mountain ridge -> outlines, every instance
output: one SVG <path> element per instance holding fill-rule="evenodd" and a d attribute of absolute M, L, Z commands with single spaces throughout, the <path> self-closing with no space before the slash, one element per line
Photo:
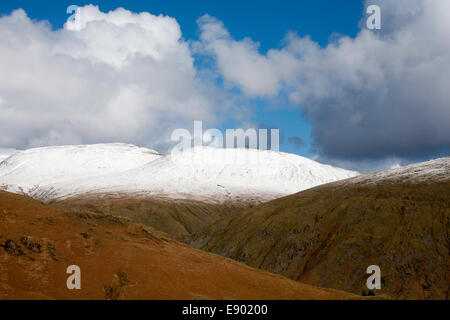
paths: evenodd
<path fill-rule="evenodd" d="M 0 188 L 7 191 L 26 194 L 43 201 L 63 200 L 68 198 L 93 194 L 107 194 L 119 196 L 124 193 L 138 197 L 159 196 L 177 199 L 191 199 L 216 202 L 239 201 L 246 201 L 259 203 L 332 181 L 356 176 L 358 173 L 318 163 L 312 160 L 291 154 L 266 150 L 242 149 L 220 149 L 200 147 L 169 155 L 160 155 L 153 150 L 124 144 L 102 144 L 97 145 L 52 147 L 33 149 L 17 153 L 0 163 Z"/>

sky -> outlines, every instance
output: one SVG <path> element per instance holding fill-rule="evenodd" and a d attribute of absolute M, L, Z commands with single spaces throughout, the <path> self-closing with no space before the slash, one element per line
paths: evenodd
<path fill-rule="evenodd" d="M 193 121 L 202 120 L 205 128 L 231 129 L 236 128 L 276 128 L 280 130 L 280 150 L 294 153 L 337 166 L 367 172 L 450 155 L 450 77 L 450 1 L 393 0 L 242 1 L 158 1 L 16 1 L 0 2 L 0 148 L 27 148 L 52 145 L 111 142 L 127 142 L 165 152 L 171 148 L 170 133 L 177 128 L 193 129 Z M 376 3 L 381 9 L 381 30 L 366 29 L 366 7 Z M 77 5 L 81 8 L 75 24 L 67 22 L 69 5 Z"/>

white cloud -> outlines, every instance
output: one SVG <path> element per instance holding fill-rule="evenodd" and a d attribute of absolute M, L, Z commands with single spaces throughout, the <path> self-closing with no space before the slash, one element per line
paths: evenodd
<path fill-rule="evenodd" d="M 259 44 L 254 42 L 248 38 L 238 41 L 233 40 L 228 32 L 220 21 L 206 14 L 198 20 L 199 25 L 201 32 L 201 49 L 205 52 L 214 55 L 219 69 L 224 79 L 228 81 L 232 84 L 240 86 L 244 92 L 250 96 L 259 96 L 268 97 L 276 95 L 281 90 L 281 82 L 290 80 L 299 66 L 298 62 L 289 52 L 277 50 L 271 50 L 265 55 L 259 54 L 258 50 Z"/>
<path fill-rule="evenodd" d="M 450 149 L 450 21 L 450 1 L 442 0 L 429 1 L 425 0 L 402 1 L 376 0 L 382 11 L 382 32 L 375 32 L 364 29 L 354 38 L 344 36 L 336 38 L 324 49 L 309 39 L 290 34 L 285 40 L 286 44 L 282 49 L 273 49 L 264 54 L 258 52 L 258 44 L 249 39 L 235 41 L 229 34 L 221 22 L 207 16 L 199 20 L 204 53 L 214 56 L 217 60 L 217 68 L 226 81 L 240 88 L 244 94 L 253 97 L 264 97 L 287 93 L 291 101 L 301 106 L 307 119 L 312 123 L 315 146 L 324 159 L 362 160 L 379 159 L 384 163 L 393 158 L 409 159 L 426 158 Z M 368 0 L 367 5 L 376 2 Z"/>
<path fill-rule="evenodd" d="M 84 58 L 102 63 L 106 63 L 116 66 L 123 66 L 133 61 L 136 56 L 143 56 L 150 57 L 155 61 L 175 66 L 182 71 L 190 74 L 194 74 L 193 62 L 187 42 L 181 41 L 182 34 L 176 19 L 166 16 L 156 16 L 146 12 L 136 14 L 122 8 L 106 13 L 100 12 L 97 6 L 90 5 L 80 8 L 75 22 L 66 22 L 64 29 L 78 32 L 63 32 L 64 35 L 70 33 L 70 36 L 61 36 L 61 41 L 63 53 L 70 51 L 70 56 L 78 58 Z"/>
<path fill-rule="evenodd" d="M 208 85 L 198 76 L 188 44 L 183 40 L 179 25 L 173 18 L 145 13 L 136 14 L 121 8 L 104 14 L 96 6 L 88 5 L 81 9 L 81 27 L 77 32 L 69 22 L 64 29 L 53 31 L 48 23 L 31 21 L 22 9 L 0 18 L 0 95 L 2 99 L 0 106 L 0 146 L 29 147 L 53 144 L 64 144 L 118 141 L 129 142 L 152 147 L 167 145 L 171 130 L 178 127 L 190 127 L 195 119 L 214 122 L 217 118 L 220 99 L 214 88 Z"/>

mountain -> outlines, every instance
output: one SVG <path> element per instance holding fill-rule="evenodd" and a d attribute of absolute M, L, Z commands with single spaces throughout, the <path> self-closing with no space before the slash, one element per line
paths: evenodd
<path fill-rule="evenodd" d="M 51 147 L 32 149 L 17 153 L 0 163 L 0 189 L 30 196 L 68 212 L 80 211 L 127 217 L 170 234 L 175 240 L 186 241 L 207 224 L 232 213 L 237 209 L 283 196 L 324 183 L 353 176 L 358 173 L 327 166 L 299 156 L 278 152 L 247 149 L 229 149 L 197 148 L 170 155 L 160 155 L 156 151 L 125 144 L 102 144 L 96 145 Z"/>
<path fill-rule="evenodd" d="M 354 295 L 334 290 L 323 289 L 299 283 L 280 276 L 257 270 L 221 257 L 197 250 L 168 238 L 165 234 L 123 218 L 119 218 L 108 215 L 90 214 L 79 212 L 65 213 L 24 196 L 0 191 L 0 299 L 156 299 L 184 299 L 188 300 L 209 299 L 352 299 L 359 298 Z M 66 283 L 69 276 L 66 271 L 70 265 L 79 266 L 81 274 L 81 290 L 68 290 Z"/>
<path fill-rule="evenodd" d="M 172 199 L 191 199 L 215 203 L 231 202 L 261 202 L 273 199 L 329 182 L 355 176 L 357 173 L 317 163 L 309 159 L 287 153 L 249 149 L 220 149 L 201 147 L 174 154 L 163 156 L 152 150 L 124 144 L 102 144 L 98 145 L 50 147 L 26 150 L 15 154 L 0 164 L 0 188 L 6 191 L 26 194 L 43 201 L 62 200 L 80 196 L 94 198 L 109 196 L 164 197 Z"/>
<path fill-rule="evenodd" d="M 70 185 L 72 180 L 95 177 L 125 171 L 147 163 L 161 156 L 156 151 L 125 144 L 101 144 L 97 145 L 63 146 L 38 148 L 17 152 L 0 163 L 0 186 L 5 190 L 18 193 L 32 194 L 41 187 L 48 188 L 57 183 L 66 183 Z"/>
<path fill-rule="evenodd" d="M 15 153 L 19 151 L 15 149 L 5 148 L 0 148 L 0 162 L 1 162 Z"/>
<path fill-rule="evenodd" d="M 262 204 L 253 208 L 243 210 L 214 222 L 195 235 L 192 244 L 196 247 L 234 259 L 254 267 L 283 275 L 294 280 L 322 287 L 332 288 L 360 294 L 369 294 L 366 284 L 368 266 L 377 265 L 381 268 L 382 280 L 382 290 L 370 293 L 388 295 L 396 298 L 419 299 L 448 299 L 450 288 L 450 157 L 356 177 L 320 186 L 292 195 Z"/>

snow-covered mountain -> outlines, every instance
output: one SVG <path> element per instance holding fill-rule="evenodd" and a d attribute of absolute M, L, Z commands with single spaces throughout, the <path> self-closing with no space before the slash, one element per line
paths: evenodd
<path fill-rule="evenodd" d="M 79 196 L 117 196 L 121 195 L 146 196 L 193 199 L 213 202 L 234 201 L 249 201 L 260 202 L 291 194 L 322 184 L 355 176 L 359 173 L 321 164 L 306 158 L 287 153 L 249 149 L 220 149 L 201 147 L 170 155 L 161 155 L 152 150 L 125 144 L 100 144 L 93 145 L 50 147 L 33 149 L 19 152 L 0 163 L 0 188 L 12 192 L 23 193 L 44 201 L 64 199 Z"/>
<path fill-rule="evenodd" d="M 397 168 L 362 175 L 337 183 L 350 184 L 364 184 L 387 183 L 393 183 L 404 182 L 413 184 L 416 183 L 431 182 L 446 181 L 450 179 L 450 157 L 447 157 L 409 165 Z"/>
<path fill-rule="evenodd" d="M 19 151 L 15 149 L 5 148 L 0 148 L 0 162 L 2 162 L 4 160 Z"/>

